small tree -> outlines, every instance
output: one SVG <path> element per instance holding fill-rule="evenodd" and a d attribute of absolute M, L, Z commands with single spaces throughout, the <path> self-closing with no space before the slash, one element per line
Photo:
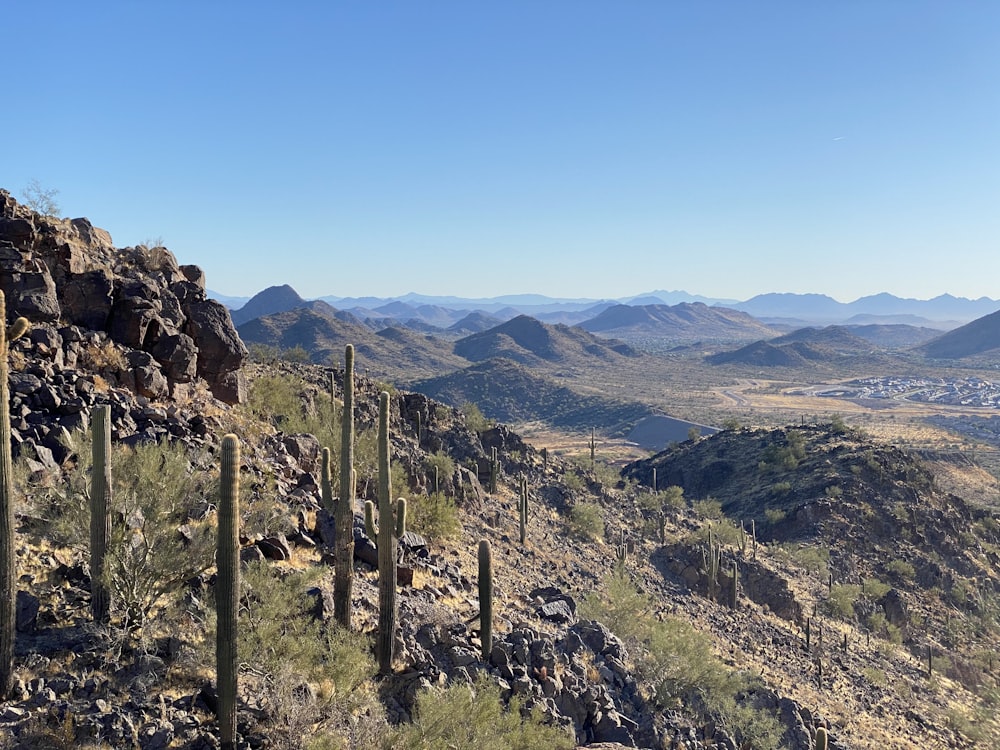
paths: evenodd
<path fill-rule="evenodd" d="M 24 204 L 36 212 L 48 216 L 57 216 L 61 209 L 55 199 L 60 190 L 49 188 L 44 188 L 37 179 L 32 179 L 22 191 L 22 200 Z"/>

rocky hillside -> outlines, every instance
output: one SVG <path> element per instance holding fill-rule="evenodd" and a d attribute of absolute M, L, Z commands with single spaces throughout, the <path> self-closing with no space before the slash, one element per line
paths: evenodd
<path fill-rule="evenodd" d="M 623 434 L 643 417 L 652 413 L 652 408 L 635 402 L 617 401 L 602 397 L 584 395 L 537 374 L 520 363 L 505 358 L 493 358 L 451 374 L 417 381 L 411 385 L 414 389 L 444 403 L 460 406 L 471 402 L 495 419 L 509 423 L 543 420 L 559 428 L 577 429 L 582 425 L 600 425 L 608 434 Z"/>
<path fill-rule="evenodd" d="M 118 353 L 103 375 L 132 386 L 142 395 L 156 398 L 203 379 L 216 397 L 231 403 L 240 402 L 246 393 L 240 370 L 247 353 L 224 306 L 206 297 L 204 275 L 196 265 L 181 266 L 165 247 L 114 248 L 110 235 L 83 218 L 69 220 L 43 216 L 17 203 L 6 191 L 0 190 L 0 283 L 8 297 L 8 315 L 27 317 L 33 324 L 32 342 L 43 347 L 57 363 L 69 356 L 70 366 L 83 357 L 101 358 L 101 350 Z"/>
<path fill-rule="evenodd" d="M 1000 312 L 999 310 L 946 333 L 922 346 L 920 350 L 928 357 L 940 359 L 956 359 L 996 352 L 1000 347 Z"/>

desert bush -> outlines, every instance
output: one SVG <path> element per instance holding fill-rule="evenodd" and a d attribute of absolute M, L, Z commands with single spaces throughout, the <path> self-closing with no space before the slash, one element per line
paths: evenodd
<path fill-rule="evenodd" d="M 862 588 L 865 595 L 871 599 L 876 601 L 882 598 L 892 587 L 876 578 L 864 578 Z"/>
<path fill-rule="evenodd" d="M 675 485 L 670 485 L 660 493 L 663 501 L 663 506 L 670 507 L 678 510 L 686 506 L 686 501 L 684 496 L 682 487 Z"/>
<path fill-rule="evenodd" d="M 85 346 L 81 355 L 82 364 L 88 368 L 97 371 L 107 369 L 118 371 L 125 369 L 126 361 L 122 350 L 111 339 L 106 339 Z"/>
<path fill-rule="evenodd" d="M 535 748 L 550 748 L 554 750 L 570 750 L 576 746 L 575 739 L 567 730 L 544 724 L 541 712 L 535 712 L 525 715 L 522 704 L 518 698 L 513 698 L 505 709 L 501 700 L 499 687 L 482 675 L 474 684 L 453 684 L 446 688 L 431 688 L 418 693 L 412 723 L 399 727 L 385 745 L 386 750 L 423 750 L 427 748 L 476 748 L 482 750 L 531 750 Z"/>
<path fill-rule="evenodd" d="M 784 544 L 773 550 L 778 554 L 784 556 L 788 562 L 799 567 L 824 579 L 828 577 L 829 573 L 828 565 L 830 558 L 830 553 L 828 549 L 805 544 Z"/>
<path fill-rule="evenodd" d="M 640 509 L 644 511 L 653 513 L 661 511 L 661 502 L 660 493 L 655 493 L 648 489 L 644 489 L 637 494 L 636 499 Z"/>
<path fill-rule="evenodd" d="M 112 594 L 112 608 L 124 630 L 142 628 L 155 608 L 169 605 L 169 600 L 186 582 L 212 565 L 214 552 L 214 535 L 208 522 L 190 519 L 193 504 L 200 498 L 212 495 L 214 476 L 193 466 L 182 443 L 143 443 L 133 448 L 114 445 L 110 458 L 113 491 L 110 512 L 114 520 L 105 563 L 106 583 Z M 91 436 L 89 432 L 77 432 L 71 438 L 70 446 L 76 458 L 75 468 L 66 474 L 65 480 L 47 491 L 43 500 L 50 531 L 56 542 L 89 553 L 89 501 L 91 460 Z"/>
<path fill-rule="evenodd" d="M 251 343 L 247 345 L 250 361 L 268 364 L 274 364 L 281 361 L 297 363 L 305 363 L 310 361 L 309 353 L 300 345 L 289 348 L 259 343 Z"/>
<path fill-rule="evenodd" d="M 460 406 L 460 410 L 465 418 L 466 426 L 472 431 L 479 433 L 483 432 L 491 427 L 491 423 L 483 414 L 479 407 L 473 402 L 469 401 L 464 403 Z"/>
<path fill-rule="evenodd" d="M 700 517 L 704 519 L 713 520 L 723 519 L 724 517 L 720 501 L 709 498 L 701 501 L 696 501 L 692 503 L 692 507 L 695 513 Z"/>
<path fill-rule="evenodd" d="M 845 620 L 852 620 L 855 616 L 854 604 L 861 595 L 861 585 L 845 584 L 836 584 L 830 588 L 829 597 L 824 601 L 822 606 L 825 614 Z"/>
<path fill-rule="evenodd" d="M 561 476 L 562 484 L 568 489 L 575 492 L 580 492 L 584 490 L 585 484 L 583 477 L 579 471 L 574 469 L 570 469 Z"/>
<path fill-rule="evenodd" d="M 686 620 L 676 617 L 656 618 L 652 599 L 639 591 L 625 570 L 618 567 L 605 581 L 600 593 L 594 592 L 585 597 L 580 606 L 581 616 L 600 621 L 625 642 L 636 663 L 636 672 L 653 686 L 655 702 L 662 706 L 673 705 L 678 699 L 690 705 L 695 697 L 742 741 L 762 750 L 777 749 L 782 732 L 779 722 L 771 713 L 758 710 L 748 703 L 736 698 L 748 691 L 749 683 L 745 676 L 728 668 L 714 653 L 710 636 L 697 630 Z"/>
<path fill-rule="evenodd" d="M 726 546 L 742 549 L 746 543 L 746 532 L 738 525 L 726 518 L 702 526 L 690 536 L 690 542 L 694 544 L 706 544 L 711 536 L 713 542 Z"/>
<path fill-rule="evenodd" d="M 765 517 L 769 524 L 774 526 L 784 521 L 787 515 L 786 511 L 780 509 L 766 508 L 764 511 Z"/>
<path fill-rule="evenodd" d="M 915 570 L 913 565 L 901 559 L 892 559 L 886 566 L 887 571 L 901 580 L 906 581 L 912 580 L 915 575 Z"/>
<path fill-rule="evenodd" d="M 414 497 L 408 502 L 407 511 L 407 527 L 417 533 L 436 541 L 446 540 L 455 537 L 462 529 L 458 509 L 453 498 L 447 496 L 442 493 L 436 492 L 428 496 Z"/>
<path fill-rule="evenodd" d="M 60 211 L 56 198 L 60 191 L 54 188 L 46 188 L 36 179 L 31 179 L 21 192 L 22 203 L 36 212 L 47 216 L 56 217 Z"/>
<path fill-rule="evenodd" d="M 254 562 L 246 567 L 241 578 L 241 601 L 238 640 L 238 653 L 247 684 L 251 686 L 267 710 L 265 730 L 271 747 L 282 750 L 358 747 L 350 738 L 352 728 L 343 718 L 379 709 L 371 677 L 376 671 L 368 639 L 361 634 L 346 630 L 331 620 L 324 622 L 318 617 L 318 586 L 323 573 L 319 570 L 286 570 L 267 562 Z M 214 633 L 209 632 L 205 643 L 214 643 Z M 209 630 L 214 630 L 209 616 Z"/>
<path fill-rule="evenodd" d="M 570 508 L 568 520 L 569 529 L 573 535 L 590 540 L 598 540 L 604 536 L 604 522 L 601 506 L 595 503 L 579 502 Z"/>
<path fill-rule="evenodd" d="M 439 451 L 425 456 L 425 463 L 429 480 L 433 482 L 436 476 L 439 484 L 448 484 L 455 472 L 455 461 L 447 454 Z M 434 487 L 435 492 L 439 491 L 440 487 Z"/>

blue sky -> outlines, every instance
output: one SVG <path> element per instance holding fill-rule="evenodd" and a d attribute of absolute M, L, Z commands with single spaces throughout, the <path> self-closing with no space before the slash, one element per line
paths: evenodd
<path fill-rule="evenodd" d="M 1000 295 L 1000 2 L 899 0 L 557 1 L 256 2 L 37 2 L 4 6 L 5 100 L 0 185 L 18 196 L 31 179 L 56 190 L 63 214 L 88 217 L 123 247 L 160 237 L 182 262 L 202 265 L 212 290 L 246 296 L 272 284 L 291 283 L 304 297 L 421 294 L 475 297 L 525 293 L 611 299 L 660 288 L 741 300 L 766 291 L 824 293 L 843 301 L 883 291 L 907 297 Z"/>

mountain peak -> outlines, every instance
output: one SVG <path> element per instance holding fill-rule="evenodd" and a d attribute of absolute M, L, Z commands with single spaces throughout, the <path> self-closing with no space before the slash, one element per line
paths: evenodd
<path fill-rule="evenodd" d="M 305 300 L 288 284 L 266 288 L 254 296 L 242 307 L 231 313 L 234 324 L 238 326 L 249 321 L 262 316 L 291 310 L 304 304 Z"/>

